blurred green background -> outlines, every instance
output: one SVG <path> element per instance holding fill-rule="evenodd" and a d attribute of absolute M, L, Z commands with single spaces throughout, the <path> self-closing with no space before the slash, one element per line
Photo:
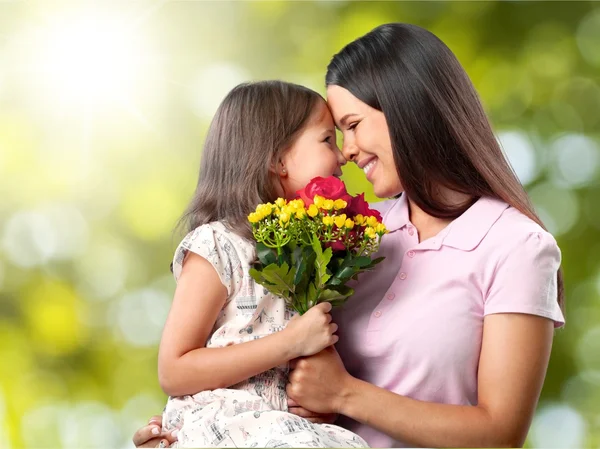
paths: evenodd
<path fill-rule="evenodd" d="M 542 398 L 527 443 L 531 447 L 600 447 L 600 2 L 349 2 L 59 1 L 0 1 L 0 447 L 129 447 L 132 432 L 163 407 L 165 400 L 156 380 L 157 347 L 174 288 L 168 266 L 179 237 L 171 232 L 195 185 L 203 137 L 212 114 L 227 91 L 241 81 L 278 78 L 304 84 L 324 93 L 325 65 L 342 46 L 380 24 L 393 21 L 410 22 L 429 28 L 447 43 L 467 69 L 486 106 L 507 155 L 563 251 L 567 306 L 567 328 L 556 333 L 554 350 Z M 352 192 L 370 190 L 361 173 L 349 165 L 344 172 Z"/>

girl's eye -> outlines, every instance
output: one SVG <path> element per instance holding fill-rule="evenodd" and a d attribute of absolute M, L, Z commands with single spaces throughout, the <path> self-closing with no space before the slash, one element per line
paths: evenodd
<path fill-rule="evenodd" d="M 332 142 L 332 136 L 329 136 L 325 138 L 324 142 L 325 142 L 329 144 L 333 143 Z"/>
<path fill-rule="evenodd" d="M 359 122 L 355 122 L 351 124 L 350 124 L 347 129 L 350 131 L 353 130 L 357 127 L 358 123 Z"/>

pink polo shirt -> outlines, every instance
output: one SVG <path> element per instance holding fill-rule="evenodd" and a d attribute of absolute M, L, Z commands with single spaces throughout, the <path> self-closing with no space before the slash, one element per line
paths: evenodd
<path fill-rule="evenodd" d="M 379 255 L 387 257 L 373 272 L 363 274 L 356 288 L 356 293 L 344 307 L 333 313 L 340 330 L 337 348 L 347 369 L 353 376 L 401 395 L 424 401 L 450 404 L 477 405 L 477 376 L 484 315 L 500 313 L 523 313 L 546 317 L 554 321 L 556 328 L 565 322 L 557 302 L 556 274 L 560 264 L 560 251 L 552 235 L 515 209 L 500 201 L 488 198 L 481 199 L 436 236 L 419 243 L 416 230 L 410 222 L 406 195 L 398 199 L 380 203 L 384 221 L 390 233 L 383 238 Z M 402 443 L 376 430 L 346 418 L 341 418 L 340 424 L 359 434 L 373 447 L 403 447 Z"/>

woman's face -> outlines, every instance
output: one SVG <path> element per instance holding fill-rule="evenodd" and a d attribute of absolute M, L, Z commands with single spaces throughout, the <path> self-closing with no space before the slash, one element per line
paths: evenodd
<path fill-rule="evenodd" d="M 396 168 L 387 124 L 384 114 L 359 100 L 347 90 L 341 87 L 333 85 L 327 88 L 328 102 L 336 124 L 343 134 L 343 140 L 342 153 L 347 160 L 354 162 L 364 171 L 367 178 L 373 185 L 374 193 L 381 198 L 392 197 L 401 193 L 403 189 Z"/>
<path fill-rule="evenodd" d="M 281 159 L 281 168 L 285 170 L 285 174 L 281 176 L 281 183 L 284 189 L 284 195 L 289 199 L 296 197 L 296 191 L 303 189 L 314 177 L 342 176 L 341 168 L 346 162 L 336 143 L 335 126 L 330 112 L 325 102 L 320 100 L 311 117 L 290 148 Z"/>

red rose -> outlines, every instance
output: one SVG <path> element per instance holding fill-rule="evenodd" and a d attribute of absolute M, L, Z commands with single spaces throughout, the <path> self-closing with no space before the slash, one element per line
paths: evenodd
<path fill-rule="evenodd" d="M 328 248 L 330 247 L 334 252 L 337 251 L 342 251 L 346 249 L 344 243 L 339 240 L 335 240 L 337 241 L 329 242 L 325 243 L 325 247 Z"/>
<path fill-rule="evenodd" d="M 341 180 L 333 176 L 326 178 L 318 177 L 314 178 L 308 183 L 304 189 L 297 191 L 298 196 L 303 200 L 306 207 L 310 206 L 313 202 L 314 196 L 318 195 L 327 199 L 336 200 L 341 199 L 350 204 L 352 197 L 347 193 L 345 185 Z"/>
<path fill-rule="evenodd" d="M 362 193 L 354 197 L 353 197 L 347 208 L 347 212 L 350 217 L 358 215 L 369 216 L 375 216 L 379 222 L 381 220 L 381 216 L 378 210 L 374 210 L 369 208 L 369 204 L 365 201 L 364 197 L 364 193 Z"/>

